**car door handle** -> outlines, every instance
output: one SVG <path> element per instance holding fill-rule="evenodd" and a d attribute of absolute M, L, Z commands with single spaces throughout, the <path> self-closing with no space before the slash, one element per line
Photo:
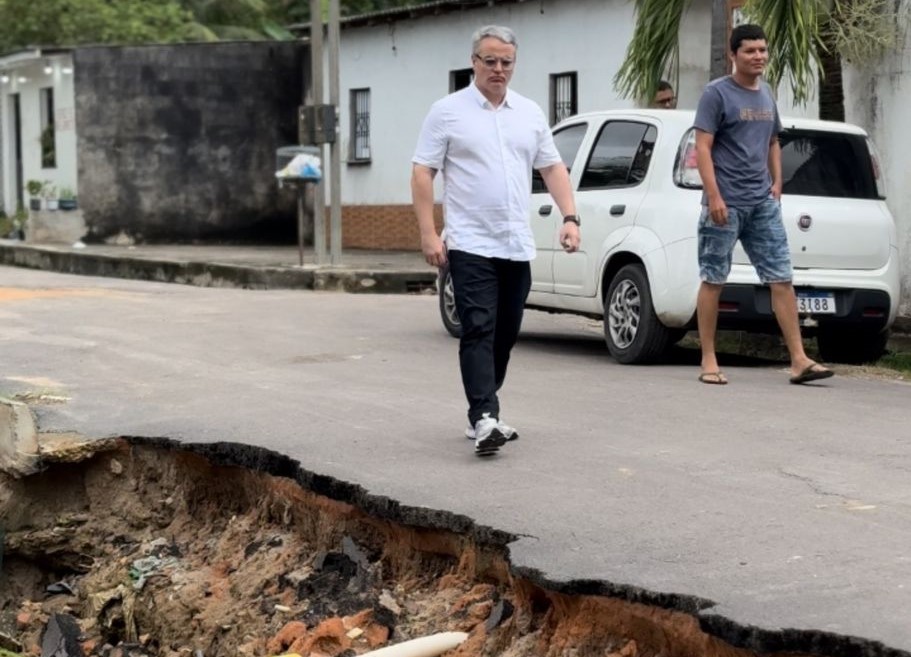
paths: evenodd
<path fill-rule="evenodd" d="M 623 204 L 611 205 L 609 212 L 611 216 L 622 216 L 625 212 L 626 206 Z"/>
<path fill-rule="evenodd" d="M 552 205 L 547 204 L 549 205 L 543 205 L 539 208 L 538 213 L 539 215 L 544 216 L 549 216 L 552 210 Z"/>

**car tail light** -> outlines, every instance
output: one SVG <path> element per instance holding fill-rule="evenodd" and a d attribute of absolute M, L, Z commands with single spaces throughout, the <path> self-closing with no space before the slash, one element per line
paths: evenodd
<path fill-rule="evenodd" d="M 882 199 L 886 199 L 886 191 L 880 163 L 880 158 L 877 149 L 871 140 L 867 139 L 866 141 L 870 156 L 877 195 Z"/>
<path fill-rule="evenodd" d="M 677 185 L 688 188 L 701 189 L 702 185 L 701 178 L 698 171 L 695 137 L 695 130 L 690 130 L 684 138 L 679 149 L 678 154 L 677 163 L 675 167 L 674 180 Z"/>

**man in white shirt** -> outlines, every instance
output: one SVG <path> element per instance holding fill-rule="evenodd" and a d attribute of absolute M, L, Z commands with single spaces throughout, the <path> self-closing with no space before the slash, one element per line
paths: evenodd
<path fill-rule="evenodd" d="M 504 381 L 510 353 L 516 341 L 531 283 L 530 262 L 536 254 L 528 213 L 532 169 L 538 169 L 565 220 L 558 239 L 568 253 L 579 249 L 580 233 L 571 184 L 542 110 L 532 101 L 507 88 L 516 62 L 517 43 L 514 33 L 507 27 L 487 26 L 477 30 L 472 39 L 473 84 L 434 103 L 423 124 L 413 161 L 412 192 L 425 260 L 438 268 L 449 264 L 462 332 L 459 354 L 462 379 L 469 406 L 467 437 L 474 438 L 476 454 L 483 456 L 495 453 L 506 441 L 519 437 L 517 431 L 501 422 L 497 393 Z M 444 181 L 445 244 L 436 231 L 433 219 L 433 178 L 441 169 Z"/>

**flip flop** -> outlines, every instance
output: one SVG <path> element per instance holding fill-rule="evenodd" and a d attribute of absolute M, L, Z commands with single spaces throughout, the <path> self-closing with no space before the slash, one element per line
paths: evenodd
<path fill-rule="evenodd" d="M 813 381 L 825 379 L 834 376 L 834 372 L 826 368 L 820 364 L 814 362 L 805 368 L 800 374 L 793 376 L 789 379 L 790 383 L 798 385 Z"/>
<path fill-rule="evenodd" d="M 698 380 L 702 383 L 710 385 L 726 385 L 728 382 L 723 372 L 719 370 L 714 372 L 704 372 L 699 375 Z"/>

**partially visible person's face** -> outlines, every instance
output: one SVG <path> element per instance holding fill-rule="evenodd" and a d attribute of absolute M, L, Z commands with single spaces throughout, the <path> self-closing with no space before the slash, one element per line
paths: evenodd
<path fill-rule="evenodd" d="M 768 61 L 768 51 L 766 39 L 756 39 L 754 40 L 743 40 L 735 53 L 732 53 L 731 58 L 736 72 L 752 77 L 758 77 L 763 73 Z"/>
<path fill-rule="evenodd" d="M 516 57 L 516 47 L 492 37 L 486 37 L 480 41 L 477 52 L 472 56 L 472 61 L 476 84 L 481 91 L 489 100 L 493 98 L 501 100 L 505 93 L 513 73 Z"/>
<path fill-rule="evenodd" d="M 659 90 L 656 94 L 652 106 L 656 108 L 672 109 L 676 108 L 677 100 L 673 90 L 669 89 Z"/>

